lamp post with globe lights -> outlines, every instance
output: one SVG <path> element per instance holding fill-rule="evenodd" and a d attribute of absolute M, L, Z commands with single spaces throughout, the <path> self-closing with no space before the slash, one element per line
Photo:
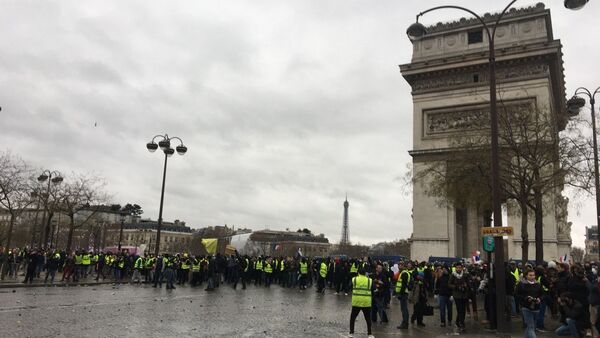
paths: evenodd
<path fill-rule="evenodd" d="M 43 182 L 48 181 L 46 194 L 45 195 L 44 211 L 42 221 L 46 220 L 46 224 L 44 228 L 43 244 L 41 241 L 42 237 L 40 237 L 40 247 L 42 243 L 45 248 L 47 246 L 50 234 L 50 219 L 49 206 L 48 206 L 50 195 L 51 183 L 55 185 L 59 184 L 64 180 L 60 172 L 55 170 L 53 171 L 48 170 L 44 170 L 37 178 L 38 182 L 42 183 Z M 48 217 L 48 219 L 45 218 Z"/>
<path fill-rule="evenodd" d="M 164 154 L 164 163 L 162 183 L 161 192 L 159 212 L 157 227 L 157 231 L 155 249 L 155 256 L 158 256 L 160 251 L 160 240 L 161 232 L 164 197 L 167 163 L 168 158 L 173 155 L 176 150 L 179 155 L 183 155 L 187 152 L 187 148 L 179 137 L 170 137 L 167 134 L 154 136 L 150 142 L 146 144 L 146 148 L 151 152 L 155 151 L 160 147 Z M 173 149 L 171 146 L 171 140 L 177 140 L 180 144 Z M 154 142 L 159 139 L 158 143 Z"/>
<path fill-rule="evenodd" d="M 585 106 L 586 100 L 580 96 L 585 96 L 589 99 L 592 123 L 593 143 L 594 168 L 596 207 L 596 226 L 600 225 L 600 198 L 598 194 L 600 193 L 599 165 L 598 160 L 598 156 L 597 135 L 596 128 L 595 105 L 595 96 L 600 93 L 600 86 L 593 92 L 583 87 L 581 87 L 576 90 L 574 96 L 567 101 L 567 110 L 570 115 L 574 115 L 578 114 L 581 108 Z"/>

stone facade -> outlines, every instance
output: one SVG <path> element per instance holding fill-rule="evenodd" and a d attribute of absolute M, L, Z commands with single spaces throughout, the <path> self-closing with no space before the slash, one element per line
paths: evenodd
<path fill-rule="evenodd" d="M 452 23 L 438 24 L 428 28 L 428 34 L 413 43 L 412 63 L 400 66 L 401 73 L 412 88 L 413 108 L 413 149 L 409 152 L 413 158 L 413 171 L 417 172 L 436 162 L 444 164 L 452 152 L 449 142 L 449 135 L 489 128 L 489 49 L 487 35 L 478 21 L 464 18 Z M 554 117 L 556 131 L 564 129 L 568 120 L 563 108 L 565 104 L 565 93 L 560 41 L 553 38 L 549 9 L 540 4 L 525 9 L 511 9 L 498 25 L 495 41 L 498 107 L 521 109 L 527 106 L 541 107 Z M 476 203 L 461 208 L 439 203 L 439 199 L 426 193 L 427 178 L 413 186 L 413 231 L 411 239 L 411 258 L 421 260 L 434 256 L 470 257 L 473 250 L 483 250 L 479 232 L 489 214 L 488 210 Z M 570 251 L 570 230 L 565 211 L 553 206 L 565 202 L 557 190 L 552 196 L 545 196 L 544 237 L 545 256 L 551 260 Z M 515 235 L 508 239 L 508 256 L 516 259 L 521 257 L 520 218 L 508 204 L 508 224 L 515 228 Z M 485 14 L 483 19 L 492 27 L 497 15 Z M 535 242 L 531 240 L 529 257 L 535 256 Z M 484 38 L 479 41 L 471 36 L 480 32 Z M 530 233 L 534 233 L 532 219 Z"/>

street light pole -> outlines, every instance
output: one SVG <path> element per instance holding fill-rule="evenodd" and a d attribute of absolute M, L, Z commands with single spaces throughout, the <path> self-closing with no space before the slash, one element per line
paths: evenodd
<path fill-rule="evenodd" d="M 591 110 L 592 127 L 593 137 L 594 170 L 596 202 L 596 226 L 600 228 L 600 199 L 599 195 L 600 191 L 599 168 L 598 157 L 597 134 L 596 128 L 595 105 L 595 96 L 600 93 L 600 86 L 593 93 L 585 87 L 581 87 L 576 90 L 574 95 L 567 103 L 567 108 L 570 113 L 578 113 L 581 108 L 585 105 L 585 100 L 577 95 L 584 95 L 588 97 L 590 102 Z M 599 261 L 600 259 L 600 250 L 599 252 Z"/>
<path fill-rule="evenodd" d="M 120 228 L 118 246 L 118 252 L 120 255 L 121 251 L 121 246 L 122 242 L 123 232 L 125 217 L 124 213 L 121 213 L 120 216 Z"/>
<path fill-rule="evenodd" d="M 62 182 L 63 178 L 59 171 L 44 170 L 38 177 L 37 179 L 40 183 L 43 182 L 48 181 L 46 194 L 44 206 L 44 211 L 42 221 L 43 222 L 47 215 L 46 224 L 44 228 L 43 237 L 43 244 L 42 241 L 42 236 L 40 236 L 39 246 L 48 247 L 48 238 L 50 234 L 50 211 L 48 206 L 50 195 L 51 183 L 58 184 Z"/>
<path fill-rule="evenodd" d="M 160 147 L 164 154 L 164 162 L 160 201 L 156 240 L 155 251 L 155 256 L 158 257 L 160 250 L 160 241 L 163 216 L 164 194 L 165 188 L 168 157 L 172 156 L 176 150 L 179 155 L 183 155 L 187 152 L 187 148 L 179 137 L 170 137 L 167 134 L 154 136 L 150 142 L 145 145 L 150 152 L 156 151 Z M 179 141 L 180 145 L 173 149 L 170 141 L 175 139 Z M 158 144 L 154 142 L 157 138 L 161 139 Z"/>
<path fill-rule="evenodd" d="M 164 196 L 166 177 L 168 155 L 165 152 L 164 160 L 164 164 L 162 181 L 161 194 L 160 200 L 159 213 L 157 227 L 157 231 L 155 251 L 155 257 L 158 257 L 159 253 L 159 249 L 161 237 L 161 231 L 163 215 Z"/>
<path fill-rule="evenodd" d="M 517 0 L 512 0 L 498 16 L 493 26 L 490 28 L 483 18 L 473 11 L 464 7 L 451 5 L 439 6 L 429 9 L 418 14 L 416 18 L 416 23 L 412 24 L 407 30 L 407 34 L 412 41 L 422 37 L 427 34 L 426 27 L 418 22 L 419 17 L 429 12 L 440 9 L 456 9 L 468 12 L 479 20 L 487 34 L 489 51 L 489 79 L 490 113 L 491 152 L 492 207 L 493 213 L 493 227 L 502 227 L 502 218 L 500 182 L 499 146 L 498 137 L 498 125 L 496 75 L 495 48 L 494 43 L 495 34 L 497 26 L 508 10 Z M 509 331 L 508 323 L 505 319 L 505 300 L 506 290 L 504 280 L 505 272 L 504 249 L 504 242 L 503 237 L 495 237 L 495 260 L 494 269 L 496 293 L 496 322 L 498 332 L 505 333 Z"/>

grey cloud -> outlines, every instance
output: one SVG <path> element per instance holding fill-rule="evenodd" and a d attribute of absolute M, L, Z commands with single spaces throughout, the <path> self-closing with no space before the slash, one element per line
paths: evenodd
<path fill-rule="evenodd" d="M 38 166 L 70 171 L 96 172 L 105 177 L 117 203 L 136 202 L 143 206 L 148 217 L 157 218 L 162 168 L 162 156 L 145 151 L 145 143 L 157 133 L 181 136 L 190 150 L 185 156 L 169 159 L 164 218 L 186 220 L 192 227 L 225 223 L 256 228 L 268 225 L 271 229 L 311 225 L 334 241 L 339 240 L 345 192 L 349 192 L 352 241 L 366 243 L 411 236 L 411 196 L 405 196 L 396 177 L 403 175 L 412 145 L 412 105 L 409 87 L 399 73 L 397 65 L 409 61 L 412 48 L 404 33 L 417 12 L 445 1 L 412 2 L 400 1 L 311 1 L 154 2 L 140 1 L 106 1 L 82 4 L 76 1 L 8 2 L 0 13 L 1 44 L 0 65 L 1 144 Z M 563 39 L 568 81 L 580 83 L 600 77 L 594 65 L 600 57 L 599 49 L 586 46 L 586 56 L 574 32 L 590 29 L 593 7 L 576 15 L 563 11 L 559 2 L 551 4 L 556 36 Z M 463 13 L 450 12 L 427 15 L 423 22 L 459 18 Z M 591 214 L 571 212 L 580 228 L 595 218 Z M 480 13 L 490 11 L 489 4 L 471 0 L 464 3 Z"/>

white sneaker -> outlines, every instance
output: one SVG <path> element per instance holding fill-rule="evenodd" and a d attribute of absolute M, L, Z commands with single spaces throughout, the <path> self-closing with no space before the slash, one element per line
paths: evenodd
<path fill-rule="evenodd" d="M 374 335 L 369 335 L 368 338 L 375 338 Z"/>
<path fill-rule="evenodd" d="M 353 338 L 354 337 L 353 334 L 348 334 L 347 338 L 348 337 L 349 338 Z"/>

